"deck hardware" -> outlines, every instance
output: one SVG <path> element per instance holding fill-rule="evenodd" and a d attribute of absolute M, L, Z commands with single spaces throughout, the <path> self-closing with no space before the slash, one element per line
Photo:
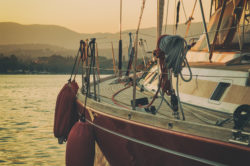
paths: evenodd
<path fill-rule="evenodd" d="M 128 115 L 128 119 L 131 120 L 132 116 L 132 114 L 130 112 Z"/>
<path fill-rule="evenodd" d="M 172 129 L 173 128 L 173 124 L 174 123 L 170 122 L 168 124 L 168 129 Z"/>
<path fill-rule="evenodd" d="M 151 113 L 154 115 L 155 115 L 157 111 L 155 107 L 156 106 L 151 106 L 148 108 L 144 108 L 144 109 L 146 112 Z"/>
<path fill-rule="evenodd" d="M 147 97 L 142 97 L 144 98 L 139 98 L 135 100 L 135 105 L 136 107 L 141 106 L 143 106 L 149 104 L 148 99 Z M 133 105 L 134 100 L 131 100 L 131 105 Z"/>
<path fill-rule="evenodd" d="M 240 106 L 234 111 L 233 117 L 234 121 L 234 129 L 243 130 L 250 121 L 250 106 L 245 104 Z"/>
<path fill-rule="evenodd" d="M 250 144 L 250 133 L 237 130 L 232 130 L 232 137 L 233 138 L 229 139 L 229 142 L 242 145 L 249 146 Z"/>

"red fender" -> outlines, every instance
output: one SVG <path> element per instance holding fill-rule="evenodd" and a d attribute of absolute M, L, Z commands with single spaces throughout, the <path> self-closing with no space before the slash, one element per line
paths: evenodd
<path fill-rule="evenodd" d="M 78 115 L 76 109 L 75 110 L 76 102 L 76 94 L 78 90 L 78 84 L 74 81 L 71 82 L 66 84 L 65 84 L 58 95 L 56 103 L 55 113 L 54 122 L 54 136 L 58 138 L 59 142 L 59 143 L 63 143 L 63 141 L 66 141 L 71 128 L 73 128 L 72 127 L 78 119 Z"/>
<path fill-rule="evenodd" d="M 66 148 L 66 165 L 69 166 L 93 166 L 94 162 L 95 150 L 95 140 L 93 127 L 90 123 L 78 121 L 72 128 L 69 134 L 69 135 Z"/>

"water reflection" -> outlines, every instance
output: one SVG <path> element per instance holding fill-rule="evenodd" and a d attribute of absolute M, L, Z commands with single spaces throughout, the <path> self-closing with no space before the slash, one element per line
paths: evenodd
<path fill-rule="evenodd" d="M 59 91 L 65 83 L 69 76 L 51 75 L 0 75 L 0 165 L 64 165 L 65 161 L 65 145 L 57 145 L 57 139 L 54 138 L 53 131 L 54 109 L 57 95 Z"/>

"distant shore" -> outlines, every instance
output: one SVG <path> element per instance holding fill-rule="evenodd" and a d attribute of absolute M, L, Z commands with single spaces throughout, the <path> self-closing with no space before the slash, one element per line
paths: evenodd
<path fill-rule="evenodd" d="M 45 73 L 47 74 L 43 73 L 0 73 L 0 75 L 70 75 L 70 73 Z M 100 75 L 111 75 L 115 73 L 113 73 L 100 73 Z M 76 75 L 80 75 L 82 74 L 78 74 Z"/>

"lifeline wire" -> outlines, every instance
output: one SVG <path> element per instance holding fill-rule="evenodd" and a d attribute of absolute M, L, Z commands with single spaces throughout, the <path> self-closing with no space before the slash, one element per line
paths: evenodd
<path fill-rule="evenodd" d="M 219 76 L 211 75 L 204 75 L 196 74 L 192 74 L 192 78 L 193 77 L 209 77 L 214 78 L 212 77 L 217 78 L 217 77 L 220 78 L 240 78 L 238 79 L 243 78 L 249 78 L 246 76 L 231 76 L 217 75 Z M 101 71 L 112 71 L 115 69 L 107 68 L 109 69 L 100 68 Z M 156 72 L 151 72 L 146 70 L 142 70 L 142 72 L 154 73 Z M 182 74 L 182 76 L 191 76 L 190 74 Z M 123 70 L 121 71 L 125 72 L 128 70 Z M 83 67 L 85 69 L 90 67 Z M 163 72 L 163 74 L 168 74 L 165 72 Z M 94 68 L 98 68 L 96 67 L 91 67 Z"/>

